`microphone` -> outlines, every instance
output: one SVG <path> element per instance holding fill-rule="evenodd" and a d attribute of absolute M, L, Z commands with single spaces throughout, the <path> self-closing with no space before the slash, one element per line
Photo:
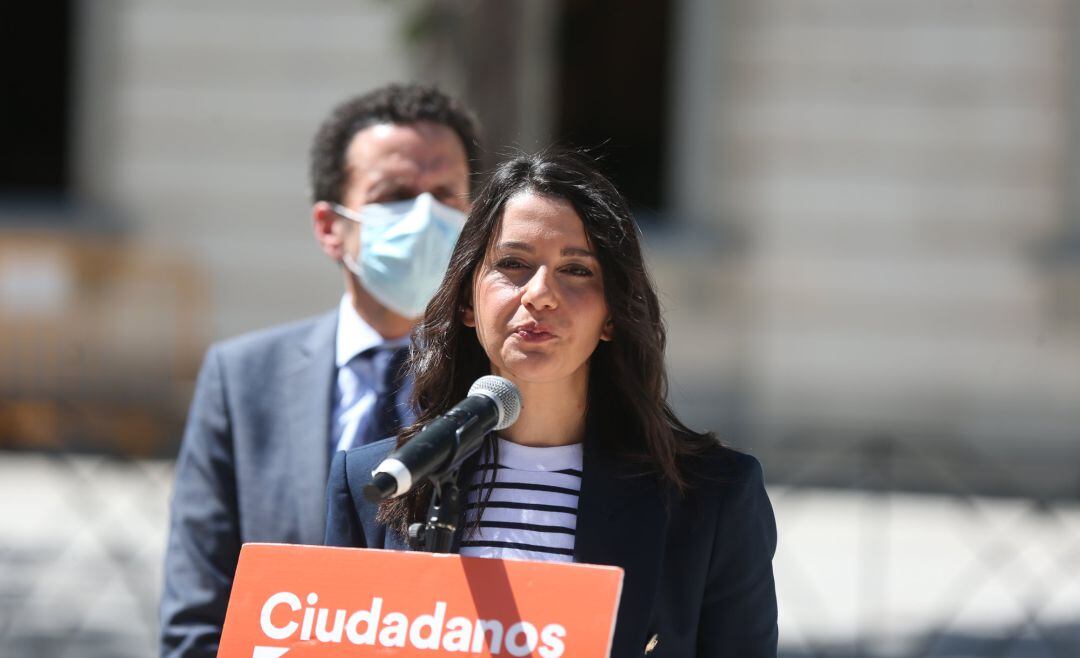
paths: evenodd
<path fill-rule="evenodd" d="M 505 378 L 489 375 L 475 381 L 464 400 L 426 426 L 411 439 L 379 464 L 372 474 L 372 481 L 362 490 L 368 502 L 376 502 L 408 492 L 415 482 L 433 474 L 449 471 L 457 467 L 480 447 L 481 440 L 490 430 L 501 430 L 511 426 L 517 420 L 522 406 L 520 394 L 516 386 Z"/>

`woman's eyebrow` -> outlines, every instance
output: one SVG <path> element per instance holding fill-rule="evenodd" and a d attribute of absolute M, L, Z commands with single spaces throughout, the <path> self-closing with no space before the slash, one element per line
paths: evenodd
<path fill-rule="evenodd" d="M 519 250 L 531 253 L 535 251 L 534 247 L 526 242 L 516 241 L 506 241 L 498 244 L 496 248 L 502 249 Z"/>
<path fill-rule="evenodd" d="M 590 250 L 578 247 L 566 247 L 561 250 L 561 256 L 580 256 L 584 257 L 595 258 L 595 254 Z"/>
<path fill-rule="evenodd" d="M 537 252 L 536 247 L 527 242 L 523 242 L 516 240 L 510 240 L 496 244 L 496 249 L 501 250 L 515 250 L 533 254 Z M 595 258 L 596 254 L 579 246 L 564 246 L 558 255 L 567 256 L 582 256 L 586 258 Z"/>
<path fill-rule="evenodd" d="M 518 241 L 506 241 L 498 244 L 497 249 L 514 250 L 518 250 L 533 254 L 536 250 L 532 245 L 526 242 Z M 564 247 L 559 254 L 563 256 L 575 256 L 595 258 L 595 254 L 591 251 L 587 249 L 579 247 Z"/>

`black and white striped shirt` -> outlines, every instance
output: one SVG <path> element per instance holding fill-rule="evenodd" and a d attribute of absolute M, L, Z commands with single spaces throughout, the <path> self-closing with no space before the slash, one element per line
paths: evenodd
<path fill-rule="evenodd" d="M 462 555 L 470 556 L 572 562 L 573 556 L 582 470 L 582 444 L 548 447 L 527 447 L 498 438 L 498 465 L 482 463 L 474 476 L 467 493 L 466 528 L 460 551 Z M 486 497 L 478 529 L 471 527 Z"/>

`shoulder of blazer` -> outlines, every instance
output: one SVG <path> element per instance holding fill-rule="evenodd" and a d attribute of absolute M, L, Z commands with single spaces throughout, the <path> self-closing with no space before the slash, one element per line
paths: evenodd
<path fill-rule="evenodd" d="M 690 484 L 691 491 L 701 489 L 713 490 L 720 488 L 740 487 L 749 484 L 760 483 L 763 479 L 762 467 L 759 461 L 753 456 L 722 445 L 718 444 L 700 454 L 685 458 L 683 465 Z"/>
<path fill-rule="evenodd" d="M 285 355 L 308 344 L 315 334 L 322 343 L 329 340 L 331 344 L 336 333 L 337 313 L 336 309 L 323 314 L 288 323 L 261 329 L 236 336 L 215 343 L 212 347 L 220 356 L 230 362 L 255 365 L 278 353 Z"/>

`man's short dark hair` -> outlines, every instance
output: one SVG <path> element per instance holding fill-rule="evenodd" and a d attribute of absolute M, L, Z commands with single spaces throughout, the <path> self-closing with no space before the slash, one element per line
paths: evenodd
<path fill-rule="evenodd" d="M 311 149 L 310 164 L 310 180 L 312 201 L 340 202 L 347 173 L 345 169 L 346 152 L 354 136 L 368 126 L 386 123 L 406 125 L 426 121 L 446 126 L 454 131 L 463 144 L 471 174 L 477 174 L 479 150 L 477 121 L 470 111 L 460 102 L 434 87 L 417 84 L 391 84 L 346 101 L 337 106 L 316 133 Z"/>

